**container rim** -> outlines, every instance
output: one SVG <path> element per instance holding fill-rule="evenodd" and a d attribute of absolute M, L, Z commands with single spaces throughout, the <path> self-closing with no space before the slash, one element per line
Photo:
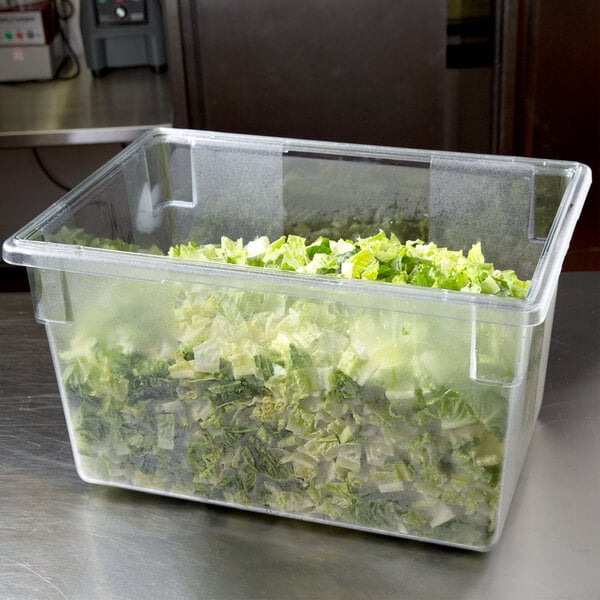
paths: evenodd
<path fill-rule="evenodd" d="M 9 238 L 3 243 L 3 256 L 6 262 L 26 267 L 157 281 L 187 281 L 282 293 L 288 291 L 302 295 L 329 296 L 340 293 L 348 299 L 354 296 L 378 297 L 383 305 L 393 310 L 393 300 L 409 299 L 424 304 L 428 314 L 432 305 L 449 303 L 477 311 L 478 319 L 524 326 L 536 325 L 544 320 L 555 290 L 569 242 L 591 182 L 591 169 L 582 163 L 569 161 L 444 151 L 438 151 L 275 137 L 197 130 L 158 127 L 148 131 Z M 558 169 L 567 173 L 568 183 L 552 226 L 531 279 L 530 289 L 523 299 L 371 281 L 335 278 L 325 275 L 280 272 L 271 269 L 179 259 L 142 253 L 134 253 L 35 240 L 30 237 L 43 230 L 50 221 L 77 207 L 81 193 L 107 177 L 117 165 L 155 139 L 165 138 L 192 146 L 205 142 L 228 144 L 238 143 L 275 146 L 286 152 L 326 153 L 361 158 L 404 160 L 427 166 L 436 158 L 448 158 L 466 161 L 492 160 L 497 163 L 519 164 L 546 169 Z M 236 286 L 230 281 L 235 274 Z"/>

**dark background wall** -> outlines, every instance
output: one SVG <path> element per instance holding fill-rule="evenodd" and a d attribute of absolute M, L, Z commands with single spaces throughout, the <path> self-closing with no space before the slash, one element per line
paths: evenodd
<path fill-rule="evenodd" d="M 600 3 L 596 0 L 573 0 L 567 3 L 556 0 L 532 0 L 526 3 L 522 17 L 520 47 L 520 66 L 514 135 L 514 150 L 516 154 L 581 161 L 591 167 L 594 181 L 572 241 L 566 268 L 600 270 Z"/>

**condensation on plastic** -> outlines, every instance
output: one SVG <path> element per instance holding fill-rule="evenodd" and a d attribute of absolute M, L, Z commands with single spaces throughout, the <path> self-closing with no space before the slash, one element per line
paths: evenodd
<path fill-rule="evenodd" d="M 164 250 L 173 244 L 184 243 L 192 239 L 200 243 L 218 242 L 223 234 L 236 240 L 239 236 L 249 240 L 260 233 L 273 238 L 282 235 L 284 216 L 282 170 L 283 145 L 246 143 L 233 143 L 218 139 L 186 144 L 168 138 L 155 140 L 142 150 L 131 154 L 119 165 L 119 185 L 126 187 L 123 195 L 129 208 L 128 218 L 120 220 L 129 222 L 129 229 L 122 238 L 141 247 L 159 246 Z"/>
<path fill-rule="evenodd" d="M 388 231 L 403 222 L 422 220 L 427 209 L 428 175 L 425 165 L 419 166 L 407 164 L 401 166 L 394 162 L 361 160 L 342 160 L 334 154 L 327 156 L 296 155 L 292 154 L 284 159 L 284 179 L 285 227 L 287 232 L 315 235 L 315 230 L 331 238 L 346 220 L 363 235 L 377 233 L 378 227 L 385 226 Z"/>
<path fill-rule="evenodd" d="M 543 246 L 533 237 L 534 199 L 534 167 L 529 164 L 503 162 L 490 158 L 474 161 L 459 160 L 455 157 L 433 155 L 430 167 L 429 212 L 429 229 L 431 238 L 439 245 L 467 252 L 474 243 L 482 242 L 484 256 L 498 268 L 517 268 L 520 276 L 530 278 L 533 274 Z M 520 327 L 486 322 L 480 318 L 478 306 L 473 305 L 470 376 L 475 381 L 515 387 L 520 384 L 526 364 L 525 358 L 529 350 L 531 331 Z"/>
<path fill-rule="evenodd" d="M 532 277 L 543 246 L 533 240 L 534 188 L 534 169 L 532 165 L 514 162 L 508 163 L 487 158 L 467 161 L 452 157 L 432 155 L 430 171 L 429 219 L 431 239 L 439 245 L 467 251 L 475 242 L 483 242 L 483 249 L 486 259 L 498 268 L 517 268 L 522 277 Z"/>
<path fill-rule="evenodd" d="M 183 243 L 192 239 L 200 243 L 218 243 L 221 237 L 252 239 L 260 232 L 274 239 L 283 233 L 282 160 L 283 149 L 281 145 L 248 143 L 235 144 L 224 141 L 211 141 L 207 143 L 193 143 L 190 148 L 191 174 L 191 203 L 188 210 L 184 204 L 177 204 L 177 210 L 170 211 L 171 243 Z"/>

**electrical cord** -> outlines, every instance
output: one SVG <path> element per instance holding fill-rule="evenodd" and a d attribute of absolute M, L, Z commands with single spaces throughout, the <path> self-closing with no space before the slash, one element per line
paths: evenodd
<path fill-rule="evenodd" d="M 74 6 L 71 0 L 58 0 L 55 5 L 56 15 L 62 20 L 66 21 L 72 18 L 75 12 Z"/>
<path fill-rule="evenodd" d="M 72 188 L 62 183 L 57 179 L 54 176 L 48 169 L 44 163 L 39 153 L 38 148 L 32 148 L 33 155 L 37 164 L 40 169 L 50 182 L 59 188 L 66 192 L 71 191 Z"/>
<path fill-rule="evenodd" d="M 72 18 L 75 13 L 75 8 L 71 0 L 57 0 L 54 5 L 54 9 L 59 21 L 59 32 L 64 45 L 68 51 L 68 55 L 59 70 L 59 74 L 69 58 L 74 66 L 74 71 L 67 75 L 62 75 L 58 74 L 54 79 L 61 80 L 69 80 L 74 79 L 79 76 L 81 69 L 79 60 L 66 35 L 63 24 Z"/>
<path fill-rule="evenodd" d="M 66 59 L 63 65 L 66 64 L 66 60 L 70 57 L 71 60 L 74 66 L 74 71 L 67 75 L 57 75 L 54 79 L 63 80 L 69 80 L 74 79 L 78 77 L 81 71 L 80 63 L 78 58 L 61 27 L 60 30 L 60 34 L 64 44 L 68 51 L 69 55 Z M 62 68 L 62 66 L 59 70 L 59 74 Z"/>

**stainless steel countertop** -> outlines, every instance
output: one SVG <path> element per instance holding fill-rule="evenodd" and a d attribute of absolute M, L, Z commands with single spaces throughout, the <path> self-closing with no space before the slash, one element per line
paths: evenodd
<path fill-rule="evenodd" d="M 18 83 L 0 83 L 0 148 L 27 146 L 131 142 L 147 129 L 158 126 L 172 126 L 173 120 L 168 74 L 154 74 L 149 67 L 143 67 L 111 70 L 105 78 L 94 78 L 86 67 L 82 57 L 81 73 L 76 79 Z"/>
<path fill-rule="evenodd" d="M 561 275 L 543 406 L 501 541 L 488 555 L 438 546 L 86 484 L 76 474 L 43 326 L 34 323 L 28 294 L 0 294 L 0 586 L 0 598 L 77 599 L 201 598 L 206 599 L 387 599 L 411 599 L 592 600 L 600 597 L 600 272 Z"/>

